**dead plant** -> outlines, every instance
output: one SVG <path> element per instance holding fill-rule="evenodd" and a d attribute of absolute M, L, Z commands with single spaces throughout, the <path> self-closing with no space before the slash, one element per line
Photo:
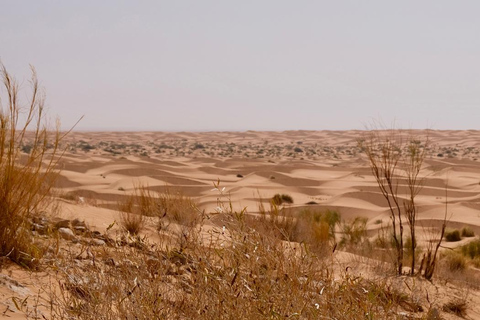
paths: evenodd
<path fill-rule="evenodd" d="M 60 147 L 60 142 L 67 133 L 61 133 L 58 120 L 55 130 L 49 130 L 45 116 L 45 95 L 39 85 L 35 69 L 31 66 L 31 78 L 30 82 L 31 92 L 26 101 L 22 101 L 19 86 L 15 78 L 11 76 L 3 64 L 0 64 L 0 74 L 4 88 L 0 92 L 0 96 L 5 104 L 1 106 L 0 115 L 0 254 L 6 256 L 23 266 L 34 267 L 43 253 L 41 248 L 35 245 L 30 232 L 29 219 L 36 215 L 40 212 L 57 176 L 56 166 L 64 151 Z"/>

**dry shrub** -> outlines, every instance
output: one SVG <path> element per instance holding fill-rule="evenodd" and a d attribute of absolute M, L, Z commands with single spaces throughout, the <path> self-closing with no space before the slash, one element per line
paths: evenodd
<path fill-rule="evenodd" d="M 468 227 L 464 227 L 463 229 L 462 227 L 461 236 L 464 237 L 473 237 L 475 236 L 475 232 L 470 228 Z"/>
<path fill-rule="evenodd" d="M 448 252 L 445 256 L 444 258 L 449 271 L 454 272 L 463 272 L 467 267 L 467 262 L 466 258 L 462 255 L 456 252 Z"/>
<path fill-rule="evenodd" d="M 245 215 L 245 222 L 247 226 L 266 236 L 281 240 L 298 242 L 308 245 L 309 249 L 313 250 L 318 253 L 331 250 L 331 248 L 335 243 L 335 229 L 340 220 L 340 213 L 331 210 L 319 211 L 305 209 L 296 214 L 291 208 L 278 206 L 275 201 L 271 200 L 268 211 L 260 198 L 259 205 L 259 216 Z"/>
<path fill-rule="evenodd" d="M 480 240 L 477 239 L 477 240 L 472 241 L 469 243 L 461 247 L 461 251 L 464 256 L 467 256 L 471 258 L 471 259 L 475 259 L 475 258 L 480 256 Z"/>
<path fill-rule="evenodd" d="M 316 255 L 305 246 L 278 240 L 246 226 L 242 212 L 226 212 L 226 232 L 211 230 L 207 242 L 187 241 L 183 247 L 171 247 L 165 250 L 148 244 L 141 250 L 130 247 L 113 247 L 108 254 L 104 249 L 98 249 L 93 255 L 103 255 L 103 260 L 115 262 L 101 265 L 102 258 L 98 256 L 96 264 L 74 262 L 67 259 L 57 261 L 56 269 L 64 276 L 60 283 L 60 291 L 52 290 L 50 296 L 52 319 L 261 319 L 318 319 L 323 317 L 331 319 L 353 319 L 366 318 L 377 319 L 392 318 L 404 309 L 400 302 L 408 304 L 408 298 L 381 283 L 377 283 L 344 273 L 335 275 L 331 266 L 333 259 L 330 255 Z M 191 232 L 201 233 L 200 227 Z"/>
<path fill-rule="evenodd" d="M 136 203 L 138 207 L 138 213 L 143 216 L 159 216 L 161 213 L 160 209 L 157 203 L 159 202 L 156 199 L 156 194 L 150 190 L 149 190 L 148 186 L 139 185 L 134 188 L 134 195 L 136 199 Z"/>
<path fill-rule="evenodd" d="M 456 242 L 461 240 L 460 230 L 448 230 L 446 231 L 444 236 L 446 241 L 449 242 Z"/>
<path fill-rule="evenodd" d="M 419 244 L 414 244 L 414 246 L 412 246 L 412 240 L 410 236 L 408 236 L 404 242 L 404 246 L 405 250 L 404 259 L 405 265 L 411 265 L 411 262 L 414 257 L 416 262 L 417 261 L 421 261 L 421 259 L 423 248 L 419 246 L 417 245 Z M 412 247 L 414 247 L 417 249 L 414 251 L 412 251 Z M 415 257 L 412 256 L 415 255 Z"/>
<path fill-rule="evenodd" d="M 30 231 L 29 220 L 41 211 L 47 197 L 55 181 L 56 175 L 55 167 L 63 153 L 59 146 L 62 136 L 57 122 L 57 130 L 48 131 L 44 113 L 44 94 L 39 86 L 35 70 L 31 68 L 32 76 L 30 81 L 31 93 L 25 102 L 21 101 L 18 83 L 0 63 L 0 74 L 4 87 L 0 92 L 1 101 L 7 104 L 0 109 L 0 254 L 8 257 L 23 266 L 34 267 L 44 252 L 34 242 Z"/>
<path fill-rule="evenodd" d="M 145 220 L 146 215 L 151 213 L 151 210 L 153 206 L 152 201 L 147 197 L 150 195 L 148 189 L 143 186 L 139 185 L 134 187 L 134 193 L 128 196 L 118 203 L 118 209 L 120 213 L 120 222 L 123 228 L 132 235 L 136 235 L 144 228 L 145 224 Z"/>
<path fill-rule="evenodd" d="M 158 194 L 158 201 L 157 201 L 159 213 L 164 216 L 169 220 L 187 226 L 192 226 L 200 222 L 201 215 L 196 202 L 191 198 L 182 193 L 180 190 L 174 190 L 170 188 L 166 188 L 164 192 Z"/>
<path fill-rule="evenodd" d="M 463 299 L 455 299 L 453 300 L 448 302 L 443 306 L 442 310 L 446 312 L 452 313 L 460 317 L 464 318 L 466 315 L 467 308 L 467 304 L 465 300 Z"/>
<path fill-rule="evenodd" d="M 120 211 L 121 223 L 125 230 L 133 234 L 138 234 L 145 225 L 146 217 L 158 217 L 158 230 L 166 228 L 166 221 L 178 223 L 189 228 L 194 226 L 201 220 L 201 214 L 194 200 L 179 191 L 173 191 L 168 188 L 162 193 L 155 192 L 149 189 L 149 187 L 140 184 L 134 186 L 133 193 L 125 197 L 122 201 L 118 203 L 118 210 Z"/>
<path fill-rule="evenodd" d="M 128 203 L 131 200 L 128 200 L 122 204 L 123 208 L 120 211 L 120 221 L 121 225 L 124 229 L 126 231 L 133 235 L 137 235 L 141 232 L 145 225 L 145 216 L 140 213 L 135 213 L 131 211 L 126 211 L 129 206 Z"/>
<path fill-rule="evenodd" d="M 245 222 L 247 226 L 266 236 L 272 237 L 278 239 L 289 241 L 293 239 L 297 226 L 298 220 L 293 217 L 291 208 L 280 207 L 272 199 L 269 203 L 270 207 L 267 211 L 261 199 L 259 201 L 259 217 L 257 216 L 245 215 Z"/>
<path fill-rule="evenodd" d="M 293 199 L 290 195 L 286 194 L 275 194 L 272 199 L 275 205 L 280 205 L 284 203 L 293 204 Z"/>
<path fill-rule="evenodd" d="M 346 247 L 354 247 L 364 243 L 367 240 L 366 235 L 366 224 L 368 220 L 365 218 L 357 217 L 350 221 L 343 221 L 341 225 L 342 234 L 340 244 Z"/>
<path fill-rule="evenodd" d="M 295 233 L 294 241 L 305 242 L 312 244 L 318 244 L 324 247 L 331 242 L 335 243 L 335 229 L 340 221 L 340 215 L 338 212 L 330 210 L 323 211 L 304 209 L 298 215 L 298 224 Z"/>

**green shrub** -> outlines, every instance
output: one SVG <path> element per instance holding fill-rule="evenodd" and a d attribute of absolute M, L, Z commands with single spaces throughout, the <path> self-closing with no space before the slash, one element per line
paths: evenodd
<path fill-rule="evenodd" d="M 344 246 L 355 245 L 359 244 L 365 240 L 366 234 L 366 226 L 368 219 L 361 217 L 357 217 L 353 220 L 348 222 L 344 221 L 341 226 L 342 231 L 342 235 L 340 244 Z"/>
<path fill-rule="evenodd" d="M 463 227 L 465 228 L 462 228 L 461 235 L 463 237 L 474 237 L 475 233 L 474 232 L 471 228 L 467 227 Z"/>
<path fill-rule="evenodd" d="M 446 231 L 444 236 L 447 242 L 453 242 L 460 241 L 461 239 L 460 233 L 459 230 L 453 230 L 451 231 Z"/>
<path fill-rule="evenodd" d="M 466 245 L 462 246 L 461 251 L 464 256 L 467 256 L 473 259 L 479 256 L 480 256 L 480 240 L 474 240 Z"/>
<path fill-rule="evenodd" d="M 280 205 L 284 203 L 292 204 L 294 202 L 292 197 L 290 195 L 286 194 L 275 194 L 272 199 L 275 205 Z"/>

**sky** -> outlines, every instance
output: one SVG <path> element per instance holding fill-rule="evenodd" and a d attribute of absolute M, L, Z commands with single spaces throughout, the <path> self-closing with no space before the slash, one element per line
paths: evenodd
<path fill-rule="evenodd" d="M 28 95 L 29 64 L 33 65 L 46 92 L 49 116 L 60 118 L 65 129 L 84 116 L 75 130 L 233 131 L 256 130 L 334 130 L 363 129 L 375 119 L 409 128 L 452 129 L 480 129 L 480 1 L 426 0 L 422 1 L 348 0 L 336 1 L 230 0 L 150 1 L 78 1 L 0 0 L 0 60 L 21 85 L 23 98 Z"/>

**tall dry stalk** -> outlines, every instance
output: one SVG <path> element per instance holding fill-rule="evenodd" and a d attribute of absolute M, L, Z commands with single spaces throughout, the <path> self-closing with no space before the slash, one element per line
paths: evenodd
<path fill-rule="evenodd" d="M 445 233 L 446 226 L 447 222 L 448 208 L 448 182 L 445 187 L 445 208 L 444 219 L 443 219 L 439 237 L 436 242 L 430 241 L 428 242 L 427 251 L 423 256 L 420 266 L 419 271 L 420 275 L 424 267 L 424 273 L 423 275 L 426 280 L 431 280 L 436 269 L 438 251 L 443 240 Z"/>
<path fill-rule="evenodd" d="M 21 101 L 19 86 L 15 78 L 10 75 L 4 65 L 0 63 L 0 76 L 4 87 L 0 92 L 0 254 L 5 256 L 22 265 L 32 267 L 41 255 L 41 249 L 34 244 L 29 230 L 28 219 L 39 212 L 55 180 L 56 174 L 55 168 L 63 153 L 60 147 L 60 141 L 65 136 L 61 134 L 58 121 L 56 129 L 52 131 L 48 130 L 44 113 L 45 95 L 39 86 L 35 69 L 31 66 L 30 94 L 25 102 Z"/>
<path fill-rule="evenodd" d="M 375 127 L 374 130 L 370 130 L 359 143 L 367 156 L 371 170 L 381 192 L 388 204 L 392 226 L 392 232 L 396 253 L 396 266 L 398 274 L 402 274 L 404 253 L 403 246 L 404 223 L 403 218 L 404 216 L 410 229 L 412 259 L 410 275 L 414 275 L 415 269 L 416 234 L 415 230 L 418 211 L 418 207 L 415 201 L 416 197 L 422 189 L 424 180 L 420 175 L 429 142 L 428 133 L 419 140 L 411 135 L 406 135 L 400 130 L 394 128 L 388 129 Z M 404 199 L 400 191 L 405 192 Z"/>
<path fill-rule="evenodd" d="M 366 153 L 372 173 L 376 181 L 383 196 L 387 201 L 390 213 L 390 217 L 392 224 L 392 234 L 397 254 L 396 265 L 398 274 L 402 274 L 403 264 L 403 228 L 402 213 L 398 191 L 398 167 L 401 156 L 402 137 L 397 133 L 395 129 L 389 130 L 374 130 L 370 131 L 364 140 L 360 141 L 360 145 Z"/>
<path fill-rule="evenodd" d="M 411 247 L 412 257 L 410 274 L 414 275 L 415 271 L 416 257 L 415 253 L 417 244 L 415 230 L 418 211 L 418 208 L 416 204 L 415 199 L 423 187 L 424 183 L 424 178 L 419 176 L 426 154 L 426 149 L 429 143 L 428 133 L 423 142 L 412 138 L 409 139 L 405 148 L 403 161 L 407 191 L 407 200 L 403 201 L 405 214 L 410 230 Z"/>

